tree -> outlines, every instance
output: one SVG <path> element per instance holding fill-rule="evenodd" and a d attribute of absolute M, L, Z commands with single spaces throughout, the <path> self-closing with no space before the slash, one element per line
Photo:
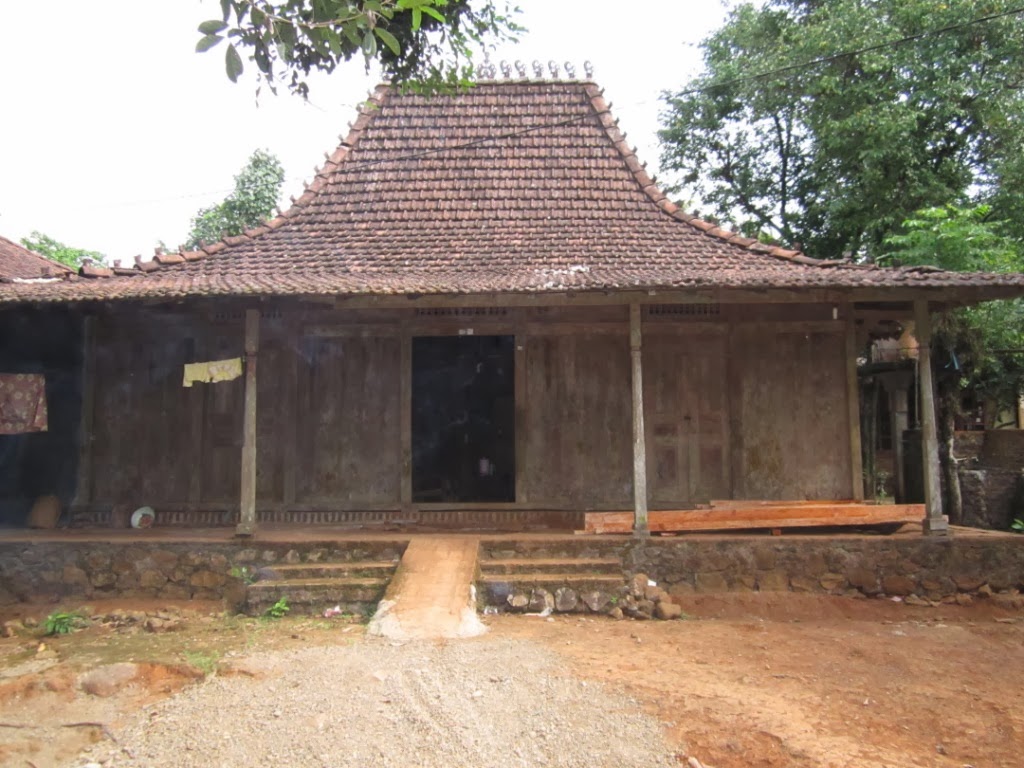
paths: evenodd
<path fill-rule="evenodd" d="M 939 434 L 948 510 L 952 520 L 959 522 L 962 518 L 962 504 L 958 474 L 954 457 L 955 419 L 961 409 L 961 392 L 967 391 L 999 408 L 1015 408 L 1019 396 L 1024 390 L 1024 300 L 989 302 L 944 313 L 936 325 L 932 343 L 934 359 L 940 363 L 935 370 Z M 884 264 L 915 265 L 935 265 L 945 269 L 960 271 L 1024 272 L 1024 243 L 1009 233 L 1013 230 L 1006 222 L 994 220 L 989 205 L 972 207 L 946 206 L 922 210 L 904 223 L 903 232 L 889 236 L 884 243 L 890 251 L 877 261 Z"/>
<path fill-rule="evenodd" d="M 105 256 L 99 252 L 68 246 L 38 231 L 33 231 L 29 236 L 21 239 L 21 244 L 27 248 L 54 261 L 76 269 L 82 265 L 85 260 L 92 260 L 101 263 L 105 260 Z"/>
<path fill-rule="evenodd" d="M 919 209 L 967 201 L 991 203 L 998 217 L 1010 220 L 1010 207 L 1024 207 L 1014 189 L 1024 178 L 1020 148 L 1024 133 L 1024 47 L 1024 16 L 1009 0 L 809 0 L 775 0 L 759 7 L 747 4 L 736 8 L 725 25 L 702 43 L 706 71 L 676 94 L 665 94 L 663 168 L 677 174 L 678 186 L 710 204 L 712 215 L 736 223 L 743 231 L 802 245 L 810 254 L 833 258 L 848 250 L 867 260 L 884 251 L 883 242 Z"/>
<path fill-rule="evenodd" d="M 195 249 L 203 242 L 212 243 L 226 236 L 237 235 L 257 225 L 271 215 L 277 203 L 285 176 L 283 167 L 277 157 L 265 150 L 256 149 L 250 157 L 246 165 L 235 178 L 235 189 L 222 203 L 199 210 L 193 218 L 185 247 Z"/>
<path fill-rule="evenodd" d="M 470 77 L 472 50 L 491 41 L 513 39 L 521 29 L 511 18 L 519 9 L 498 9 L 495 0 L 361 0 L 221 0 L 222 18 L 203 22 L 198 28 L 202 36 L 195 49 L 204 52 L 226 40 L 225 63 L 228 78 L 236 82 L 244 67 L 240 51 L 248 51 L 250 60 L 255 62 L 259 79 L 274 90 L 283 77 L 291 90 L 305 97 L 309 93 L 306 79 L 313 70 L 331 72 L 340 64 L 362 54 L 366 62 L 379 61 L 386 76 L 398 82 L 418 81 L 433 87 L 463 83 Z"/>

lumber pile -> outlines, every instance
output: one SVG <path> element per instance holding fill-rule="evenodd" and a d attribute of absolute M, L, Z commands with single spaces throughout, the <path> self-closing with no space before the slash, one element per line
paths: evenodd
<path fill-rule="evenodd" d="M 750 500 L 729 500 L 712 502 L 690 510 L 652 511 L 648 513 L 649 530 L 653 533 L 674 533 L 692 531 L 716 531 L 795 528 L 850 526 L 883 526 L 921 521 L 925 515 L 924 504 L 876 504 L 842 500 L 810 500 L 788 501 Z M 587 512 L 585 516 L 584 534 L 616 534 L 631 533 L 633 529 L 633 512 Z"/>

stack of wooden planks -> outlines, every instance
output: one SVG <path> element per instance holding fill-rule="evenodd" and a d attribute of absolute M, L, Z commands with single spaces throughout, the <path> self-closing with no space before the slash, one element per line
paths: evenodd
<path fill-rule="evenodd" d="M 783 528 L 802 528 L 848 526 L 889 526 L 921 521 L 925 516 L 924 504 L 880 504 L 857 502 L 850 500 L 810 500 L 788 501 L 753 500 L 717 500 L 690 510 L 654 511 L 648 512 L 648 526 L 651 533 L 670 533 L 698 531 L 769 529 L 777 533 Z M 633 512 L 587 512 L 585 516 L 584 534 L 620 534 L 633 532 Z"/>

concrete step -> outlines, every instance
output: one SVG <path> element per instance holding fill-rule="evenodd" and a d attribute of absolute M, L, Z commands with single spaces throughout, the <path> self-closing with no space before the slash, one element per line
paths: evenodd
<path fill-rule="evenodd" d="M 398 565 L 398 561 L 355 561 L 351 562 L 305 563 L 273 565 L 265 569 L 274 573 L 279 581 L 319 579 L 358 578 L 378 578 L 391 577 Z"/>
<path fill-rule="evenodd" d="M 622 569 L 622 561 L 615 557 L 604 557 L 600 558 L 527 558 L 493 559 L 479 561 L 481 572 L 486 575 L 566 574 L 613 575 L 621 579 Z"/>
<path fill-rule="evenodd" d="M 318 614 L 337 605 L 344 611 L 364 615 L 371 615 L 384 594 L 390 579 L 389 575 L 382 577 L 301 578 L 261 581 L 248 586 L 246 596 L 246 612 L 252 615 L 261 615 L 281 598 L 286 598 L 291 614 Z"/>

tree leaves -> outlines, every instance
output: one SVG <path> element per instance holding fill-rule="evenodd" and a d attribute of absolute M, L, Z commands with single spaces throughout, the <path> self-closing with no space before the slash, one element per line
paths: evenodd
<path fill-rule="evenodd" d="M 664 168 L 676 172 L 677 188 L 704 200 L 718 217 L 830 258 L 849 250 L 868 260 L 884 252 L 884 240 L 918 209 L 969 200 L 989 200 L 1006 212 L 1020 197 L 999 194 L 1008 180 L 1024 181 L 1019 149 L 1024 128 L 1024 102 L 1017 84 L 1024 80 L 1024 16 L 1018 14 L 975 24 L 973 20 L 1011 7 L 1013 0 L 950 0 L 939 5 L 927 0 L 832 0 L 828 3 L 778 0 L 763 7 L 738 6 L 724 26 L 703 42 L 707 72 L 677 94 L 668 96 L 662 136 Z M 999 214 L 1011 222 L 1021 217 Z"/>
<path fill-rule="evenodd" d="M 277 203 L 284 177 L 284 170 L 276 156 L 264 150 L 255 150 L 246 165 L 236 177 L 234 191 L 220 204 L 202 209 L 193 217 L 191 229 L 186 242 L 186 248 L 197 248 L 201 242 L 213 243 L 227 235 L 237 235 L 257 225 L 271 214 Z"/>
<path fill-rule="evenodd" d="M 225 61 L 228 77 L 235 82 L 241 73 L 243 52 L 257 64 L 257 78 L 274 90 L 282 82 L 301 96 L 308 92 L 307 76 L 313 71 L 332 72 L 337 65 L 356 56 L 381 63 L 385 76 L 396 82 L 414 82 L 426 90 L 467 83 L 473 50 L 494 42 L 514 38 L 521 29 L 511 18 L 519 9 L 508 10 L 508 0 L 366 0 L 272 0 L 255 5 L 251 0 L 221 0 L 223 21 L 203 21 L 198 27 L 202 35 L 195 49 L 202 53 L 226 38 L 231 44 Z"/>
<path fill-rule="evenodd" d="M 238 78 L 243 73 L 243 64 L 241 58 L 233 44 L 230 44 L 226 51 L 225 63 L 227 75 L 232 82 L 237 82 Z"/>

